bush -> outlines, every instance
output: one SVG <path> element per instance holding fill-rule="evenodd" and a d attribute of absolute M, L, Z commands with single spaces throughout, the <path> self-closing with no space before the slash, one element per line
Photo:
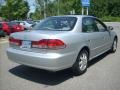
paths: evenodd
<path fill-rule="evenodd" d="M 120 17 L 115 17 L 109 16 L 105 16 L 101 18 L 102 21 L 107 22 L 120 22 Z"/>

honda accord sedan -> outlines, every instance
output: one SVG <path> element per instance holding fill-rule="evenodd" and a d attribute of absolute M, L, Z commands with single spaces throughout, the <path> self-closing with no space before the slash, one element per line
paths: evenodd
<path fill-rule="evenodd" d="M 57 16 L 49 17 L 45 19 L 34 27 L 33 30 L 29 30 L 21 32 L 14 33 L 10 35 L 9 40 L 10 47 L 7 50 L 7 54 L 9 59 L 17 63 L 33 67 L 51 71 L 57 71 L 69 68 L 73 71 L 74 74 L 79 75 L 83 73 L 87 70 L 88 62 L 89 61 L 90 61 L 94 58 L 108 51 L 115 52 L 117 48 L 117 46 L 118 38 L 116 34 L 113 30 L 112 26 L 107 27 L 106 25 L 97 18 L 92 16 L 78 15 L 67 15 L 63 16 Z"/>

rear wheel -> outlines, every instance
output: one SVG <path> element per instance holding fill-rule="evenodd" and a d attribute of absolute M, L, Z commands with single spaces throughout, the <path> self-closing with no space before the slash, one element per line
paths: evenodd
<path fill-rule="evenodd" d="M 6 35 L 4 31 L 2 30 L 0 30 L 0 37 L 5 37 Z"/>
<path fill-rule="evenodd" d="M 72 68 L 74 74 L 77 75 L 83 74 L 87 69 L 88 63 L 89 55 L 87 50 L 82 50 L 79 54 L 75 63 Z"/>
<path fill-rule="evenodd" d="M 4 38 L 7 34 L 4 30 L 3 32 L 3 36 Z"/>

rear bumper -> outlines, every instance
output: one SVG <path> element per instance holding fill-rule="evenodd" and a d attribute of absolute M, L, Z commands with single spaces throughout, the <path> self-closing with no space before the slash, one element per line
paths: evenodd
<path fill-rule="evenodd" d="M 13 49 L 14 48 L 9 48 L 7 51 L 8 58 L 13 61 L 17 63 L 23 64 L 26 65 L 33 67 L 34 67 L 47 70 L 52 71 L 57 71 L 71 67 L 73 65 L 75 58 L 75 57 L 74 53 L 61 54 L 53 53 L 48 53 L 44 54 L 32 52 L 25 51 Z"/>

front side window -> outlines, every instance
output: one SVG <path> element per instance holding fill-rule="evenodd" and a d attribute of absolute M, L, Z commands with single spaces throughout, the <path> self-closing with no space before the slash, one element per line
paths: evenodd
<path fill-rule="evenodd" d="M 62 31 L 68 31 L 73 29 L 77 20 L 77 18 L 75 17 L 52 17 L 48 18 L 36 25 L 33 29 L 36 30 L 49 30 Z"/>
<path fill-rule="evenodd" d="M 105 25 L 102 24 L 99 20 L 95 20 L 95 22 L 97 26 L 99 31 L 102 32 L 106 31 L 106 29 Z"/>
<path fill-rule="evenodd" d="M 82 32 L 98 32 L 98 29 L 96 24 L 93 18 L 89 17 L 85 17 L 84 19 L 83 17 L 82 24 Z"/>

